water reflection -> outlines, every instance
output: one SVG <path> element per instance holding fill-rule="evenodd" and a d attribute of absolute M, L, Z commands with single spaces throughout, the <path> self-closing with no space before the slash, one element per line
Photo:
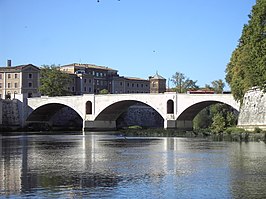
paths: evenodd
<path fill-rule="evenodd" d="M 78 134 L 74 135 L 46 135 L 0 136 L 0 195 L 5 196 L 17 197 L 24 196 L 33 196 L 62 198 L 69 197 L 93 197 L 122 198 L 126 197 L 153 198 L 263 198 L 266 193 L 266 156 L 264 143 L 249 143 L 213 142 L 204 139 L 188 138 L 132 138 L 113 135 L 95 134 L 91 133 L 84 136 Z"/>

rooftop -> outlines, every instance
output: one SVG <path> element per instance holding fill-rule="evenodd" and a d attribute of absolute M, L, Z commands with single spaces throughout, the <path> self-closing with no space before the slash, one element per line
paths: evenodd
<path fill-rule="evenodd" d="M 100 66 L 92 64 L 88 64 L 76 63 L 71 63 L 73 64 L 69 64 L 61 66 L 61 68 L 64 67 L 69 67 L 71 66 L 78 67 L 91 68 L 104 70 L 113 71 L 118 71 L 116 70 L 108 67 L 102 66 Z"/>
<path fill-rule="evenodd" d="M 26 64 L 24 65 L 13 66 L 5 67 L 7 66 L 3 67 L 0 67 L 0 72 L 6 72 L 10 71 L 11 72 L 20 71 L 27 67 L 31 66 L 32 67 L 36 68 L 36 69 L 40 70 L 38 67 L 32 64 Z"/>
<path fill-rule="evenodd" d="M 155 79 L 164 79 L 165 81 L 165 78 L 158 74 L 158 73 L 157 71 L 155 75 L 150 77 L 150 78 Z"/>

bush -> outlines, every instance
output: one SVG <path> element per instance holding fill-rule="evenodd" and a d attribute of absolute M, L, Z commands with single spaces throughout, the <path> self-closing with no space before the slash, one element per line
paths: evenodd
<path fill-rule="evenodd" d="M 262 133 L 262 129 L 261 129 L 257 127 L 254 129 L 254 133 Z"/>
<path fill-rule="evenodd" d="M 230 127 L 228 128 L 224 131 L 228 134 L 240 133 L 244 133 L 247 131 L 245 129 L 234 127 Z"/>

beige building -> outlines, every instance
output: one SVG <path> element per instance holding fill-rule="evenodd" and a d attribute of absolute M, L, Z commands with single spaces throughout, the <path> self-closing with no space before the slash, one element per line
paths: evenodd
<path fill-rule="evenodd" d="M 112 93 L 118 94 L 121 93 L 149 93 L 150 91 L 150 84 L 149 80 L 139 78 L 131 77 L 116 77 L 118 78 L 113 78 L 112 85 Z"/>
<path fill-rule="evenodd" d="M 109 91 L 111 94 L 112 84 L 112 77 L 116 77 L 120 76 L 116 73 L 119 71 L 103 66 L 99 66 L 91 64 L 82 64 L 75 63 L 71 64 L 60 66 L 60 70 L 64 72 L 69 73 L 71 76 L 72 81 L 70 85 L 68 86 L 68 90 L 70 91 L 74 94 L 81 94 L 98 93 L 102 90 L 105 89 Z"/>
<path fill-rule="evenodd" d="M 153 76 L 151 76 L 149 77 L 150 85 L 150 93 L 162 93 L 166 92 L 166 79 L 161 76 L 156 72 L 157 73 Z"/>
<path fill-rule="evenodd" d="M 68 90 L 77 95 L 81 94 L 98 93 L 105 88 L 110 93 L 118 94 L 119 93 L 150 93 L 150 84 L 149 80 L 142 79 L 138 78 L 124 77 L 118 75 L 118 71 L 108 67 L 103 66 L 99 66 L 91 64 L 82 64 L 74 63 L 72 64 L 64 65 L 60 67 L 60 70 L 69 74 L 70 74 L 71 82 L 68 86 Z"/>
<path fill-rule="evenodd" d="M 40 69 L 37 67 L 31 64 L 15 66 L 11 66 L 11 62 L 9 59 L 6 67 L 0 67 L 0 98 L 4 99 L 8 99 L 15 98 L 16 93 L 17 94 L 24 94 L 28 97 L 31 97 L 40 96 L 38 89 L 40 85 Z"/>

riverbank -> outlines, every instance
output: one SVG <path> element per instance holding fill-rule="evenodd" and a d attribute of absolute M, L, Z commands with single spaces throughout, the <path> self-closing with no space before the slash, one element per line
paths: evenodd
<path fill-rule="evenodd" d="M 225 132 L 217 133 L 213 133 L 209 131 L 205 130 L 191 131 L 182 131 L 175 129 L 136 129 L 128 128 L 130 129 L 124 129 L 119 131 L 126 137 L 133 137 L 137 136 L 140 137 L 193 137 L 206 138 L 215 141 L 226 141 L 247 142 L 260 142 L 262 141 L 266 142 L 266 132 L 262 131 L 258 132 L 250 132 L 241 130 L 237 131 L 226 130 Z"/>

